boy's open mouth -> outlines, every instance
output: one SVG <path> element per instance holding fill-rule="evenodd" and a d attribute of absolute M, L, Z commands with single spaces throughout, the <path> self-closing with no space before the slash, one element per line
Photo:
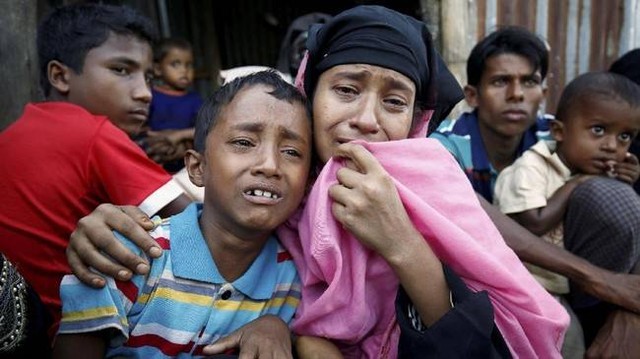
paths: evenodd
<path fill-rule="evenodd" d="M 245 191 L 245 194 L 252 196 L 263 197 L 273 199 L 278 199 L 281 197 L 280 194 L 265 190 L 257 189 L 253 189 Z"/>

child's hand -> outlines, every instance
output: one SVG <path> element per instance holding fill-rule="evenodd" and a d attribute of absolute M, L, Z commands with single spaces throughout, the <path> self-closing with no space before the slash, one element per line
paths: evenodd
<path fill-rule="evenodd" d="M 147 155 L 153 160 L 158 163 L 164 163 L 170 161 L 174 154 L 175 154 L 176 148 L 169 143 L 165 141 L 157 141 L 149 142 L 146 148 Z"/>
<path fill-rule="evenodd" d="M 148 139 L 152 142 L 156 139 L 162 142 L 166 142 L 172 145 L 172 146 L 176 146 L 180 143 L 190 138 L 187 137 L 188 132 L 184 130 L 176 130 L 170 129 L 172 130 L 151 131 L 147 131 L 147 135 Z"/>
<path fill-rule="evenodd" d="M 328 340 L 320 337 L 302 336 L 295 339 L 295 347 L 298 358 L 303 359 L 342 359 L 343 357 L 341 353 L 335 345 Z"/>
<path fill-rule="evenodd" d="M 264 315 L 241 327 L 232 333 L 225 337 L 220 339 L 214 343 L 203 348 L 203 353 L 207 355 L 222 354 L 234 349 L 239 349 L 239 357 L 268 359 L 293 358 L 292 354 L 291 335 L 288 327 L 284 321 L 278 317 L 273 315 Z"/>
<path fill-rule="evenodd" d="M 630 184 L 634 184 L 640 177 L 640 164 L 638 159 L 635 155 L 628 152 L 623 162 L 616 164 L 614 169 L 615 173 L 615 178 L 622 181 Z"/>

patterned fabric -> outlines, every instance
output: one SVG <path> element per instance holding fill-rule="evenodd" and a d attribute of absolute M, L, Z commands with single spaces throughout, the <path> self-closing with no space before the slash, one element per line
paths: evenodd
<path fill-rule="evenodd" d="M 13 352 L 17 350 L 26 337 L 27 320 L 28 316 L 27 299 L 27 285 L 22 277 L 11 263 L 6 259 L 4 255 L 0 254 L 0 355 Z"/>
<path fill-rule="evenodd" d="M 131 282 L 117 282 L 110 279 L 107 287 L 101 290 L 92 289 L 82 284 L 73 276 L 65 276 L 61 286 L 61 296 L 63 300 L 63 318 L 58 333 L 73 333 L 92 332 L 110 328 L 116 329 L 109 345 L 107 357 L 120 356 L 145 358 L 172 357 L 189 357 L 201 355 L 202 347 L 215 341 L 262 315 L 269 314 L 277 315 L 287 323 L 292 319 L 300 298 L 299 279 L 290 255 L 282 249 L 275 237 L 270 237 L 260 254 L 243 275 L 232 283 L 227 282 L 218 271 L 197 223 L 201 205 L 192 204 L 182 213 L 171 218 L 150 233 L 165 250 L 162 257 L 152 260 L 149 276 L 135 276 Z M 133 244 L 121 236 L 121 241 L 137 253 L 142 253 Z"/>
<path fill-rule="evenodd" d="M 494 188 L 498 173 L 491 165 L 488 159 L 487 154 L 480 132 L 476 111 L 462 114 L 457 120 L 445 120 L 430 137 L 439 140 L 457 160 L 469 179 L 475 191 L 480 194 L 491 203 L 493 199 Z M 541 139 L 549 139 L 549 120 L 554 117 L 548 114 L 538 118 L 536 124 L 524 133 L 523 138 L 515 156 L 520 158 L 521 154 Z"/>
<path fill-rule="evenodd" d="M 588 260 L 595 265 L 615 272 L 628 273 L 640 258 L 640 199 L 631 186 L 617 180 L 604 177 L 597 177 L 586 182 L 577 187 L 572 193 L 565 218 L 564 239 L 566 248 L 573 253 Z M 575 307 L 585 307 L 597 304 L 598 300 L 581 291 L 579 287 L 571 286 L 571 304 Z"/>
<path fill-rule="evenodd" d="M 499 175 L 496 182 L 494 197 L 494 202 L 504 214 L 518 213 L 546 206 L 549 198 L 570 179 L 571 175 L 570 169 L 564 164 L 555 151 L 556 142 L 552 141 L 541 140 L 528 150 L 510 166 L 504 169 Z M 565 294 L 569 292 L 569 283 L 566 277 L 531 264 L 525 263 L 532 275 L 549 291 L 555 294 Z M 543 240 L 563 248 L 563 226 L 562 222 L 542 236 Z"/>
<path fill-rule="evenodd" d="M 52 319 L 38 296 L 24 279 L 14 265 L 0 252 L 0 358 L 51 358 L 51 346 L 47 331 L 52 323 Z"/>

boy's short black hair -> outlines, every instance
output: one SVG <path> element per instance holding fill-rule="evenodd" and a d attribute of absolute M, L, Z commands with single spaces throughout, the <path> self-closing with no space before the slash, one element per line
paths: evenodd
<path fill-rule="evenodd" d="M 192 46 L 189 41 L 185 39 L 176 37 L 162 39 L 155 44 L 153 52 L 153 61 L 157 63 L 161 61 L 168 54 L 171 49 L 180 49 L 188 51 L 192 51 Z"/>
<path fill-rule="evenodd" d="M 304 106 L 307 112 L 307 117 L 311 119 L 306 99 L 300 91 L 293 86 L 282 79 L 278 73 L 272 70 L 258 72 L 237 78 L 221 87 L 208 98 L 199 110 L 196 120 L 194 142 L 194 149 L 200 153 L 204 153 L 206 143 L 206 139 L 211 129 L 215 127 L 219 116 L 224 106 L 228 105 L 239 92 L 243 89 L 259 85 L 271 87 L 273 91 L 267 92 L 277 99 L 286 101 L 290 103 L 298 102 Z"/>
<path fill-rule="evenodd" d="M 111 32 L 120 35 L 133 36 L 152 44 L 156 37 L 156 32 L 150 20 L 138 12 L 126 6 L 118 6 L 98 4 L 79 4 L 55 8 L 38 26 L 37 43 L 40 72 L 40 83 L 46 97 L 50 94 L 51 86 L 48 79 L 47 68 L 50 61 L 57 60 L 69 67 L 77 73 L 81 73 L 86 55 L 91 49 L 101 46 L 108 38 Z"/>
<path fill-rule="evenodd" d="M 467 73 L 468 84 L 474 86 L 479 84 L 484 71 L 487 59 L 497 55 L 510 54 L 514 54 L 526 58 L 535 70 L 539 70 L 543 80 L 545 78 L 548 70 L 548 61 L 549 53 L 545 44 L 538 36 L 525 28 L 513 26 L 508 26 L 497 30 L 486 37 L 476 44 L 472 50 L 469 56 L 466 69 Z"/>
<path fill-rule="evenodd" d="M 560 121 L 565 121 L 575 106 L 585 99 L 589 100 L 595 97 L 602 97 L 616 101 L 621 101 L 627 103 L 633 108 L 640 108 L 640 86 L 624 76 L 609 72 L 591 72 L 580 75 L 573 80 L 566 86 L 561 95 L 558 105 L 556 115 L 556 119 Z"/>

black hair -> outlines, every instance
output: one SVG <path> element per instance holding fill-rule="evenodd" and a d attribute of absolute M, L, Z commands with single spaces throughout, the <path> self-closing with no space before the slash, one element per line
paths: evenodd
<path fill-rule="evenodd" d="M 558 105 L 556 115 L 557 120 L 562 121 L 568 118 L 572 110 L 583 100 L 590 100 L 597 96 L 627 103 L 633 108 L 640 108 L 640 86 L 624 76 L 609 72 L 592 72 L 580 75 L 573 80 L 566 86 L 561 95 Z"/>
<path fill-rule="evenodd" d="M 48 78 L 47 70 L 49 62 L 56 60 L 67 66 L 77 73 L 81 73 L 86 55 L 91 49 L 101 46 L 108 38 L 111 33 L 120 35 L 133 36 L 152 44 L 156 37 L 156 32 L 150 20 L 138 12 L 126 6 L 118 6 L 98 4 L 79 4 L 55 8 L 38 26 L 37 43 L 40 72 L 40 84 L 46 97 L 50 94 L 51 88 Z"/>
<path fill-rule="evenodd" d="M 155 44 L 153 54 L 153 61 L 157 63 L 161 61 L 168 54 L 171 49 L 179 49 L 188 51 L 192 51 L 192 47 L 189 41 L 182 38 L 173 37 L 162 39 Z"/>
<path fill-rule="evenodd" d="M 614 62 L 610 67 L 609 71 L 615 73 L 625 76 L 635 82 L 635 83 L 640 85 L 640 48 L 629 51 L 625 54 Z"/>
<path fill-rule="evenodd" d="M 467 79 L 469 85 L 476 86 L 480 83 L 482 75 L 485 70 L 486 62 L 491 57 L 504 54 L 513 54 L 521 56 L 528 60 L 534 70 L 539 70 L 543 80 L 545 78 L 548 70 L 548 61 L 549 53 L 545 44 L 538 36 L 525 28 L 513 26 L 508 26 L 500 29 L 490 34 L 475 45 L 470 54 L 467 63 Z"/>
<path fill-rule="evenodd" d="M 301 104 L 305 107 L 307 114 L 307 118 L 311 118 L 307 101 L 300 91 L 293 86 L 282 79 L 278 73 L 272 70 L 258 72 L 237 78 L 218 89 L 207 99 L 200 109 L 197 116 L 195 128 L 194 145 L 194 149 L 200 153 L 204 152 L 206 145 L 206 139 L 211 129 L 215 127 L 219 116 L 224 106 L 228 105 L 241 90 L 251 87 L 261 85 L 271 87 L 273 91 L 267 92 L 272 96 L 279 100 L 283 100 L 292 104 L 296 102 Z"/>

